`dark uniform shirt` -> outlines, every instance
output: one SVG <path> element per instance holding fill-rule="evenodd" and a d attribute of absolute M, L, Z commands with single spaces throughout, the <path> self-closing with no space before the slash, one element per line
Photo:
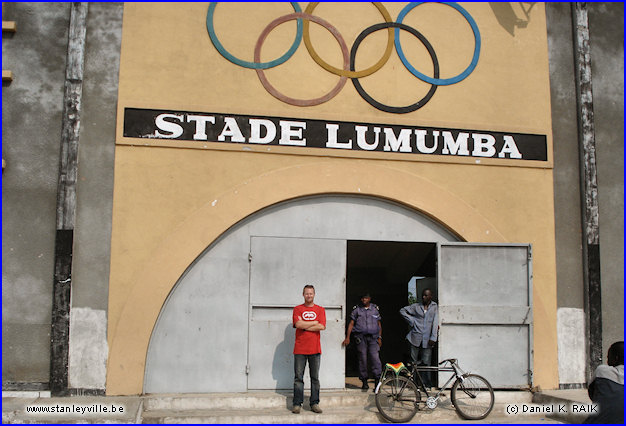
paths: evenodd
<path fill-rule="evenodd" d="M 350 317 L 355 323 L 353 328 L 353 332 L 359 334 L 373 335 L 378 336 L 379 330 L 378 322 L 381 321 L 381 317 L 378 306 L 376 304 L 370 303 L 369 309 L 362 306 L 354 306 Z"/>

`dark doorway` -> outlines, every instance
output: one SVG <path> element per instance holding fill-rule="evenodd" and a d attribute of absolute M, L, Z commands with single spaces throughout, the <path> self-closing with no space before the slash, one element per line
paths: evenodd
<path fill-rule="evenodd" d="M 380 354 L 383 365 L 387 362 L 392 363 L 409 360 L 408 343 L 405 338 L 408 328 L 398 311 L 403 307 L 414 302 L 415 298 L 419 299 L 424 288 L 430 288 L 433 293 L 433 300 L 438 302 L 437 291 L 436 243 L 400 242 L 348 241 L 347 248 L 346 293 L 346 329 L 350 320 L 349 316 L 353 307 L 359 303 L 361 294 L 369 291 L 373 302 L 379 306 L 382 318 L 383 342 Z M 345 369 L 347 378 L 358 377 L 358 368 L 355 348 L 352 342 L 346 349 L 346 362 Z M 437 359 L 436 349 L 433 355 L 433 362 Z M 355 384 L 361 384 L 356 379 Z"/>

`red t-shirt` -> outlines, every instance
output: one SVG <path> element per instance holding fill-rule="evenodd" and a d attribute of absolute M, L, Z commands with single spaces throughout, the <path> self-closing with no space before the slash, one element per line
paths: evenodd
<path fill-rule="evenodd" d="M 308 331 L 296 328 L 295 342 L 293 354 L 297 354 L 308 355 L 321 353 L 320 331 Z M 296 306 L 293 310 L 293 326 L 295 327 L 296 322 L 300 319 L 307 321 L 311 321 L 315 320 L 324 326 L 326 326 L 326 321 L 325 310 L 322 306 L 315 305 L 308 307 L 303 304 Z"/>

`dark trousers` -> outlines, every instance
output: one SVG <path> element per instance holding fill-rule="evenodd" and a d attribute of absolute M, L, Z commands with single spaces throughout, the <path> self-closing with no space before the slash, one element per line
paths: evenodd
<path fill-rule="evenodd" d="M 319 374 L 320 364 L 321 358 L 321 354 L 304 355 L 300 354 L 294 354 L 294 387 L 293 406 L 302 405 L 304 398 L 304 383 L 303 378 L 306 364 L 308 361 L 311 383 L 310 405 L 319 404 L 319 398 L 320 389 Z"/>
<path fill-rule="evenodd" d="M 379 351 L 380 347 L 375 336 L 369 335 L 357 335 L 355 337 L 358 360 L 359 374 L 360 381 L 366 381 L 368 378 L 368 359 L 371 366 L 372 373 L 375 379 L 379 379 L 382 371 L 381 360 L 380 362 Z"/>
<path fill-rule="evenodd" d="M 428 348 L 418 347 L 411 344 L 411 357 L 413 364 L 418 365 L 431 366 L 432 348 Z M 419 372 L 425 387 L 432 387 L 431 372 Z"/>

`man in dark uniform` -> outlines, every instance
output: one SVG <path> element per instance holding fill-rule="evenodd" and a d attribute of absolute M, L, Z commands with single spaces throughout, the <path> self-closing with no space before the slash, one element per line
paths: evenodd
<path fill-rule="evenodd" d="M 347 346 L 350 342 L 351 333 L 355 342 L 358 355 L 359 378 L 362 382 L 362 390 L 368 390 L 368 359 L 371 366 L 372 373 L 377 382 L 380 377 L 382 368 L 379 353 L 380 348 L 382 345 L 382 334 L 381 317 L 378 306 L 372 303 L 370 293 L 365 293 L 361 298 L 361 305 L 354 306 L 350 317 L 351 319 L 347 330 L 346 337 L 341 345 Z"/>

